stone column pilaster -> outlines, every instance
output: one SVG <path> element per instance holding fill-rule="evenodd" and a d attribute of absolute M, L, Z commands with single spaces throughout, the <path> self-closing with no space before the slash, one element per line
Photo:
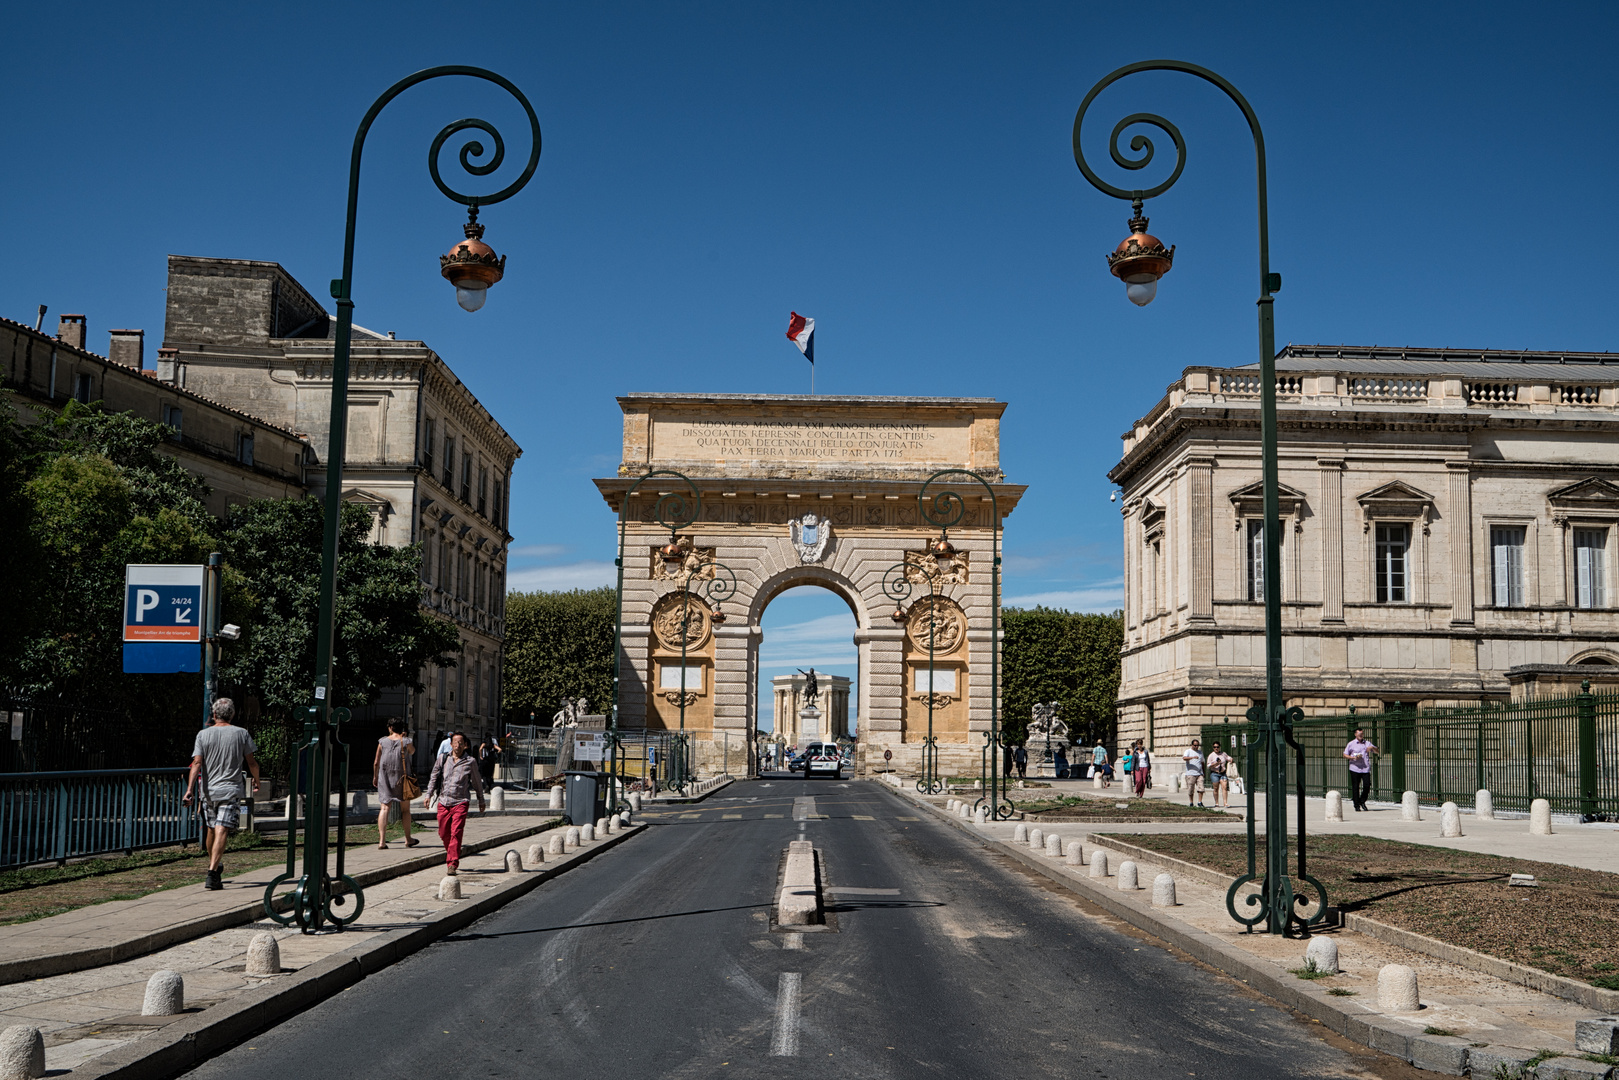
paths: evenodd
<path fill-rule="evenodd" d="M 1446 508 L 1451 564 L 1450 581 L 1451 593 L 1451 624 L 1472 624 L 1474 620 L 1473 583 L 1474 579 L 1470 477 L 1468 461 L 1446 463 L 1449 470 L 1449 504 Z"/>
<path fill-rule="evenodd" d="M 1189 536 L 1190 588 L 1188 618 L 1194 621 L 1213 621 L 1213 484 L 1212 477 L 1214 461 L 1207 458 L 1192 458 L 1186 462 L 1189 506 Z"/>

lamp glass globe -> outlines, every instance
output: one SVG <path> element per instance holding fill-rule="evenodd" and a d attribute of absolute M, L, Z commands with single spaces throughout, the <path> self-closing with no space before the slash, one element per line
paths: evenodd
<path fill-rule="evenodd" d="M 479 283 L 469 282 L 457 283 L 456 290 L 456 300 L 460 307 L 469 312 L 476 312 L 483 307 L 487 298 L 487 287 Z"/>
<path fill-rule="evenodd" d="M 1156 294 L 1157 280 L 1150 278 L 1144 281 L 1131 281 L 1126 284 L 1127 297 L 1133 304 L 1144 307 L 1151 303 Z"/>

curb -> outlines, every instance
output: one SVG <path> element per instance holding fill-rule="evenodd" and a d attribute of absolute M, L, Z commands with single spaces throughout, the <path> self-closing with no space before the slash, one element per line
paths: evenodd
<path fill-rule="evenodd" d="M 1503 1058 L 1528 1054 L 1515 1048 L 1495 1047 L 1472 1049 L 1466 1039 L 1416 1034 L 1411 1027 L 1372 1011 L 1350 1013 L 1324 992 L 1279 976 L 1268 963 L 1233 951 L 1213 935 L 1189 926 L 1175 926 L 1156 916 L 1152 909 L 1111 889 L 1102 889 L 1064 874 L 1051 861 L 1017 845 L 988 838 L 968 828 L 968 824 L 925 801 L 905 796 L 908 801 L 928 810 L 988 850 L 1007 855 L 1118 918 L 1246 984 L 1284 1007 L 1293 1009 L 1354 1042 L 1393 1055 L 1421 1069 L 1466 1076 L 1470 1057 L 1477 1056 L 1482 1063 L 1491 1053 Z M 1108 849 L 1106 840 L 1096 845 Z"/>
<path fill-rule="evenodd" d="M 737 781 L 737 777 L 730 777 L 724 782 L 696 796 L 679 796 L 667 798 L 657 798 L 650 800 L 643 800 L 643 810 L 660 805 L 682 805 L 691 804 L 703 801 L 718 792 L 726 789 Z"/>
<path fill-rule="evenodd" d="M 1340 912 L 1343 928 L 1483 974 L 1540 991 L 1603 1013 L 1619 1013 L 1619 991 L 1610 991 L 1455 945 L 1357 913 Z M 1085 838 L 1095 844 L 1163 865 L 1194 880 L 1219 888 L 1227 887 L 1232 879 L 1213 870 L 1116 839 L 1108 834 L 1088 833 Z"/>
<path fill-rule="evenodd" d="M 255 921 L 263 915 L 262 890 L 258 890 L 253 900 L 244 906 L 219 912 L 155 931 L 129 937 L 106 946 L 0 962 L 0 985 L 80 971 L 126 961 L 232 927 Z M 435 853 L 413 856 L 396 863 L 351 875 L 362 888 L 442 864 L 445 858 L 441 849 Z M 554 826 L 527 824 L 465 846 L 464 851 L 475 853 L 519 840 Z"/>
<path fill-rule="evenodd" d="M 374 939 L 310 965 L 285 978 L 252 990 L 164 1028 L 150 1036 L 108 1051 L 69 1073 L 80 1080 L 167 1080 L 357 983 L 492 912 L 646 829 L 641 823 L 608 838 L 556 870 L 530 870 L 475 900 L 427 919 L 420 925 L 399 931 L 387 930 Z"/>

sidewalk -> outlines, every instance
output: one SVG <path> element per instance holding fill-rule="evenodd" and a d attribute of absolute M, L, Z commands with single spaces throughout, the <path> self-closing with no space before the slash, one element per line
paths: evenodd
<path fill-rule="evenodd" d="M 1243 823 L 1214 811 L 1206 822 L 1132 824 L 1128 825 L 1052 824 L 1062 843 L 1081 841 L 1085 865 L 1074 867 L 1012 841 L 1019 822 L 976 824 L 945 811 L 946 796 L 923 797 L 902 789 L 902 798 L 928 807 L 952 825 L 1132 923 L 1354 1039 L 1427 1068 L 1459 1074 L 1469 1057 L 1490 1076 L 1491 1061 L 1525 1061 L 1544 1049 L 1574 1056 L 1574 1022 L 1600 1015 L 1589 1007 L 1350 929 L 1325 931 L 1337 943 L 1343 975 L 1307 982 L 1290 973 L 1301 966 L 1305 942 L 1270 935 L 1243 933 L 1225 909 L 1225 878 L 1140 851 L 1120 851 L 1124 845 L 1096 833 L 1244 832 Z M 1440 839 L 1436 812 L 1416 824 L 1398 821 L 1398 811 L 1362 813 L 1343 823 L 1321 823 L 1322 801 L 1307 800 L 1308 828 L 1374 835 L 1416 843 L 1450 846 L 1583 866 L 1604 843 L 1612 851 L 1614 829 L 1566 824 L 1550 837 L 1528 837 L 1528 820 L 1483 822 L 1464 814 L 1464 838 Z M 1417 971 L 1423 1009 L 1413 1014 L 1385 1015 L 1378 1011 L 1376 983 L 1381 966 L 1402 963 Z M 1154 908 L 1150 902 L 1153 879 L 1164 871 L 1175 876 L 1177 905 L 1172 909 Z M 1132 893 L 1118 890 L 1117 868 L 1125 858 L 1137 862 L 1139 889 Z M 1063 793 L 1126 801 L 1115 789 L 1096 793 L 1087 782 L 1058 782 Z M 1091 878 L 1089 868 L 1097 850 L 1109 851 L 1109 877 Z M 1571 1057 L 1554 1061 L 1601 1072 L 1605 1068 Z M 1455 1033 L 1458 1038 L 1428 1034 L 1429 1029 Z M 1034 796 L 1053 789 L 1023 789 Z M 1613 869 L 1611 854 L 1599 869 Z"/>
<path fill-rule="evenodd" d="M 103 902 L 35 921 L 0 927 L 0 985 L 117 963 L 261 918 L 264 889 L 286 869 L 283 861 L 231 878 L 230 856 L 226 856 L 226 889 L 215 892 L 205 891 L 200 878 L 196 886 L 159 891 L 134 899 Z M 373 846 L 351 847 L 345 852 L 345 872 L 366 889 L 396 877 L 443 864 L 444 850 L 429 815 L 418 819 L 419 846 L 407 850 L 399 841 L 382 851 Z M 467 818 L 466 849 L 476 852 L 504 845 L 549 826 L 557 817 L 474 815 Z"/>
<path fill-rule="evenodd" d="M 265 918 L 171 947 L 132 961 L 0 987 L 0 1028 L 21 1025 L 39 1028 L 45 1036 L 47 1070 L 71 1070 L 75 1078 L 108 1075 L 170 1075 L 344 988 L 636 834 L 645 826 L 635 825 L 563 855 L 547 855 L 542 866 L 527 862 L 528 839 L 515 844 L 485 842 L 485 853 L 464 855 L 460 873 L 462 900 L 440 900 L 437 893 L 444 874 L 436 864 L 369 887 L 361 919 L 342 932 L 303 933 Z M 158 970 L 176 971 L 184 980 L 184 1013 L 161 1017 L 140 1017 L 146 982 Z M 248 943 L 262 931 L 276 935 L 283 974 L 251 977 L 244 972 Z M 524 857 L 525 874 L 507 874 L 503 857 L 509 848 Z M 175 1054 L 190 1054 L 190 1060 L 170 1061 Z"/>

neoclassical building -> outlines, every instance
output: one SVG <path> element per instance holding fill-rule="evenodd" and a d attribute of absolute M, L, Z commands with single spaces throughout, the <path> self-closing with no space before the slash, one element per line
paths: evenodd
<path fill-rule="evenodd" d="M 771 679 L 774 704 L 772 738 L 780 736 L 786 746 L 799 747 L 813 741 L 835 741 L 847 735 L 850 679 L 817 671 L 818 691 L 817 709 L 819 713 L 817 730 L 808 731 L 800 724 L 800 713 L 806 704 L 807 676 L 796 673 L 776 676 Z"/>
<path fill-rule="evenodd" d="M 1277 356 L 1285 692 L 1310 714 L 1496 700 L 1577 664 L 1598 675 L 1619 662 L 1619 585 L 1614 564 L 1619 504 L 1619 354 L 1289 346 Z M 1199 724 L 1240 719 L 1265 694 L 1258 369 L 1192 366 L 1123 438 L 1123 458 L 1108 475 L 1123 492 L 1125 622 L 1118 737 L 1179 747 Z"/>
<path fill-rule="evenodd" d="M 438 732 L 459 728 L 476 738 L 499 727 L 510 477 L 521 449 L 436 352 L 421 342 L 355 327 L 353 332 L 343 498 L 370 507 L 375 515 L 374 540 L 395 546 L 422 545 L 423 606 L 456 624 L 463 644 L 458 667 L 423 671 L 426 693 L 395 692 L 368 710 L 377 717 L 409 716 L 422 746 Z M 308 494 L 324 497 L 335 323 L 308 291 L 275 262 L 170 256 L 164 337 L 154 381 L 302 435 L 309 447 Z"/>

